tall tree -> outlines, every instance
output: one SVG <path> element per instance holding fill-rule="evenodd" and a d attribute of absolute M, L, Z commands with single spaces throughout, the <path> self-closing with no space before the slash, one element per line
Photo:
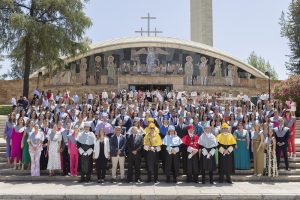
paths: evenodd
<path fill-rule="evenodd" d="M 255 52 L 253 51 L 248 57 L 246 61 L 247 61 L 247 63 L 251 65 L 257 69 L 264 73 L 267 71 L 269 71 L 271 76 L 269 77 L 272 79 L 276 80 L 278 79 L 278 75 L 275 70 L 274 67 L 273 68 L 269 62 L 270 61 L 265 61 L 265 59 L 261 56 L 257 56 Z"/>
<path fill-rule="evenodd" d="M 72 57 L 85 52 L 90 48 L 86 42 L 81 41 L 86 29 L 92 26 L 92 22 L 83 11 L 85 7 L 84 3 L 88 3 L 90 0 L 0 0 L 0 52 L 5 51 L 9 53 L 8 58 L 24 65 L 24 77 L 23 95 L 28 97 L 29 87 L 29 81 L 30 71 L 35 70 L 43 66 L 53 69 L 53 65 L 60 66 L 66 65 L 61 56 Z"/>
<path fill-rule="evenodd" d="M 285 37 L 289 40 L 288 44 L 290 49 L 291 54 L 286 56 L 289 57 L 289 62 L 284 63 L 286 67 L 291 73 L 289 74 L 300 74 L 300 21 L 300 0 L 292 0 L 292 1 L 289 6 L 288 11 L 286 14 L 283 11 L 282 13 L 279 24 L 281 25 L 281 37 Z"/>
<path fill-rule="evenodd" d="M 0 75 L 0 80 L 5 80 L 3 79 L 7 78 L 8 75 L 7 74 L 4 74 Z M 4 61 L 4 56 L 2 55 L 0 55 L 0 62 L 3 61 Z M 2 65 L 0 65 L 0 71 L 2 69 Z"/>

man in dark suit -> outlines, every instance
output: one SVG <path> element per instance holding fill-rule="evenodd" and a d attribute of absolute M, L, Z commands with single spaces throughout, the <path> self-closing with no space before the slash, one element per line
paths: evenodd
<path fill-rule="evenodd" d="M 140 183 L 140 175 L 141 155 L 141 151 L 143 147 L 143 136 L 141 135 L 137 135 L 138 131 L 136 126 L 135 128 L 134 125 L 131 130 L 132 134 L 128 135 L 126 144 L 128 152 L 128 168 L 127 181 L 128 183 L 132 182 L 133 172 L 133 164 L 135 167 L 135 181 L 138 183 Z"/>
<path fill-rule="evenodd" d="M 40 167 L 42 170 L 46 170 L 47 168 L 48 160 L 47 151 L 48 135 L 48 134 L 50 130 L 50 128 L 48 128 L 49 124 L 48 120 L 44 119 L 43 124 L 43 128 L 42 126 L 41 130 L 44 134 L 44 138 L 43 145 L 42 144 L 43 149 L 41 153 L 40 162 Z"/>
<path fill-rule="evenodd" d="M 275 128 L 274 127 L 276 142 L 276 149 L 277 165 L 278 169 L 280 165 L 280 162 L 281 150 L 283 153 L 286 169 L 286 170 L 290 171 L 288 159 L 287 150 L 288 146 L 288 142 L 290 135 L 289 129 L 288 127 L 284 127 L 284 120 L 283 118 L 279 118 L 278 120 L 279 126 Z"/>
<path fill-rule="evenodd" d="M 188 134 L 187 127 L 188 126 L 184 124 L 184 117 L 180 116 L 182 117 L 179 117 L 179 121 L 178 125 L 175 126 L 175 131 L 177 132 L 177 136 L 181 138 L 182 138 L 186 135 Z M 182 155 L 183 170 L 183 174 L 186 174 L 187 172 L 187 150 L 183 145 L 180 147 L 181 157 Z"/>
<path fill-rule="evenodd" d="M 61 150 L 62 154 L 63 170 L 62 176 L 68 175 L 69 172 L 70 174 L 70 158 L 68 152 L 68 140 L 69 140 L 67 136 L 73 132 L 71 129 L 71 123 L 69 120 L 66 125 L 66 129 L 64 129 L 61 133 Z"/>
<path fill-rule="evenodd" d="M 131 126 L 131 121 L 130 116 L 127 116 L 126 113 L 126 109 L 127 108 L 123 107 L 121 109 L 121 114 L 116 118 L 115 122 L 115 126 L 118 126 L 118 121 L 121 119 L 123 123 L 123 125 L 121 126 L 126 127 L 126 132 L 128 131 Z"/>
<path fill-rule="evenodd" d="M 110 152 L 112 163 L 112 176 L 111 183 L 114 183 L 116 178 L 117 163 L 118 164 L 119 162 L 120 169 L 121 179 L 124 184 L 125 180 L 125 171 L 124 167 L 125 161 L 125 153 L 126 141 L 126 137 L 123 135 L 121 135 L 121 128 L 120 126 L 116 126 L 115 128 L 115 132 L 116 134 L 112 136 L 110 140 L 111 152 Z"/>

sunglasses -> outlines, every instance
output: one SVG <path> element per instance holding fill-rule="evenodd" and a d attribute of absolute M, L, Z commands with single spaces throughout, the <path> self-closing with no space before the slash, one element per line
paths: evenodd
<path fill-rule="evenodd" d="M 156 129 L 154 128 L 149 128 L 152 129 Z"/>

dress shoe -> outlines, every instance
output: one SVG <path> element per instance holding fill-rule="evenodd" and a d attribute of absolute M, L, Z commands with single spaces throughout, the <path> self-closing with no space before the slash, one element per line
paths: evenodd
<path fill-rule="evenodd" d="M 173 181 L 176 185 L 178 183 L 177 179 L 174 179 Z"/>
<path fill-rule="evenodd" d="M 146 182 L 146 183 L 150 183 L 152 181 L 148 179 Z"/>
<path fill-rule="evenodd" d="M 65 173 L 62 173 L 61 176 L 65 176 Z"/>
<path fill-rule="evenodd" d="M 127 180 L 127 183 L 132 183 L 132 181 L 131 180 Z"/>
<path fill-rule="evenodd" d="M 126 182 L 125 179 L 122 179 L 121 182 L 124 183 Z"/>
<path fill-rule="evenodd" d="M 114 183 L 115 181 L 115 179 L 111 179 L 111 181 L 109 182 Z"/>
<path fill-rule="evenodd" d="M 205 184 L 205 181 L 202 181 L 202 184 Z"/>
<path fill-rule="evenodd" d="M 232 184 L 232 181 L 231 180 L 227 180 L 226 182 Z"/>
<path fill-rule="evenodd" d="M 214 183 L 211 179 L 210 184 L 214 184 Z"/>
<path fill-rule="evenodd" d="M 194 181 L 194 183 L 200 183 L 198 181 Z"/>
<path fill-rule="evenodd" d="M 160 182 L 156 180 L 155 182 L 154 180 L 154 183 L 158 183 Z"/>
<path fill-rule="evenodd" d="M 190 183 L 189 179 L 188 181 L 187 179 L 186 183 Z"/>
<path fill-rule="evenodd" d="M 82 179 L 79 181 L 77 182 L 81 183 L 85 181 L 86 180 Z"/>

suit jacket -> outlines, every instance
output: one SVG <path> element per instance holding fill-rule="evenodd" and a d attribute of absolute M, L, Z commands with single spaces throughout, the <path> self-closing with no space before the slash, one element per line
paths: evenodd
<path fill-rule="evenodd" d="M 188 134 L 187 127 L 187 125 L 183 124 L 182 127 L 182 129 L 181 129 L 179 124 L 175 126 L 175 130 L 177 133 L 177 135 L 181 138 L 182 138 L 186 135 Z"/>
<path fill-rule="evenodd" d="M 285 142 L 283 143 L 285 144 L 280 147 L 287 147 L 289 146 L 288 142 L 290 135 L 289 129 L 288 127 L 284 127 L 283 125 L 283 129 L 282 132 L 280 132 L 279 127 L 279 126 L 275 128 L 274 127 L 276 142 L 276 146 L 279 143 Z M 283 135 L 280 135 L 280 133 L 285 135 L 281 136 Z"/>
<path fill-rule="evenodd" d="M 190 112 L 190 108 L 192 107 L 196 107 L 193 105 L 188 106 L 190 105 L 186 105 L 185 109 L 186 109 L 187 112 Z"/>
<path fill-rule="evenodd" d="M 50 133 L 51 129 L 49 128 L 47 128 L 47 131 L 45 135 L 45 128 L 43 127 L 42 126 L 41 130 L 44 134 L 44 139 L 43 144 L 46 144 L 48 141 L 48 134 Z"/>
<path fill-rule="evenodd" d="M 125 115 L 123 121 L 123 127 L 126 127 L 126 133 L 128 131 L 131 126 L 131 121 L 130 117 Z M 115 126 L 118 126 L 118 121 L 123 118 L 121 118 L 121 115 L 120 115 L 116 118 L 115 122 Z"/>
<path fill-rule="evenodd" d="M 64 129 L 61 133 L 61 140 L 62 138 L 61 143 L 61 149 L 63 150 L 67 147 L 68 141 L 69 140 L 67 136 L 69 134 L 71 134 L 73 133 L 72 129 L 69 130 L 69 132 L 68 134 L 68 130 L 66 129 Z"/>
<path fill-rule="evenodd" d="M 175 124 L 176 126 L 179 122 L 179 120 L 176 116 L 175 119 L 175 123 L 174 125 L 173 118 L 172 116 L 169 120 L 169 124 L 174 126 Z"/>
<path fill-rule="evenodd" d="M 136 141 L 134 145 L 134 141 L 133 134 L 131 134 L 127 136 L 126 146 L 128 151 L 128 157 L 132 157 L 130 156 L 137 157 L 141 157 L 141 151 L 143 147 L 143 144 L 144 140 L 142 135 L 136 135 Z M 131 152 L 136 150 L 137 152 L 137 154 L 135 155 Z"/>
<path fill-rule="evenodd" d="M 65 117 L 69 115 L 67 113 L 63 113 L 61 117 L 61 113 L 59 112 L 58 111 L 59 119 L 64 121 Z"/>
<path fill-rule="evenodd" d="M 110 140 L 111 152 L 110 156 L 111 155 L 113 157 L 117 157 L 117 153 L 120 148 L 121 152 L 122 153 L 118 155 L 121 157 L 124 157 L 125 155 L 126 139 L 127 138 L 123 135 L 120 135 L 119 149 L 118 147 L 118 142 L 117 135 L 113 135 Z"/>

